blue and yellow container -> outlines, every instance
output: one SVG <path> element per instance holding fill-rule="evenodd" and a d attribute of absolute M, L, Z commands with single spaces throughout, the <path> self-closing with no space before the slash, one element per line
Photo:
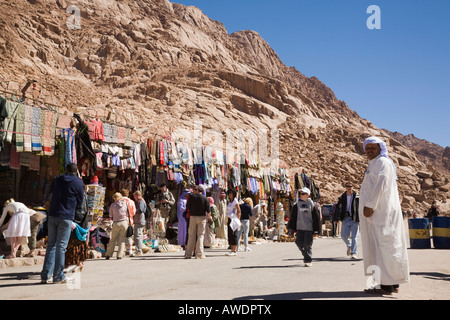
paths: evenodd
<path fill-rule="evenodd" d="M 410 244 L 411 249 L 431 249 L 430 231 L 429 227 L 429 223 L 428 219 L 422 218 L 415 218 L 413 219 L 408 219 L 409 232 Z"/>
<path fill-rule="evenodd" d="M 433 217 L 432 221 L 433 243 L 434 248 L 441 249 L 450 249 L 450 217 Z"/>

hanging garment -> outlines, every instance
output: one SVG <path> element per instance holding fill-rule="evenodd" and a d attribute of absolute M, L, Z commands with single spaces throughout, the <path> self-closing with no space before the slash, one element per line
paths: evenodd
<path fill-rule="evenodd" d="M 4 121 L 8 116 L 7 110 L 6 107 L 6 100 L 2 97 L 0 95 L 0 153 L 4 148 L 4 140 L 6 136 L 6 132 L 2 131 L 3 129 L 4 131 Z"/>
<path fill-rule="evenodd" d="M 96 132 L 97 141 L 98 140 L 100 140 L 105 142 L 110 143 L 112 142 L 111 135 L 111 125 L 104 123 L 103 125 L 102 123 L 103 131 L 103 139 L 105 140 L 101 140 L 102 135 L 101 134 Z M 98 121 L 101 122 L 101 120 Z M 95 130 L 97 130 L 96 128 Z M 95 123 L 94 124 L 95 126 Z"/>
<path fill-rule="evenodd" d="M 140 171 L 139 170 L 139 166 L 141 165 L 140 147 L 140 144 L 136 144 L 134 147 L 133 154 L 136 168 L 136 172 Z"/>
<path fill-rule="evenodd" d="M 118 129 L 117 125 L 111 125 L 111 143 L 118 143 Z"/>
<path fill-rule="evenodd" d="M 88 126 L 88 130 L 89 136 L 91 140 L 95 140 L 95 134 L 94 123 L 91 121 L 85 121 L 85 124 Z"/>
<path fill-rule="evenodd" d="M 20 166 L 30 167 L 31 157 L 31 153 L 26 152 L 22 152 L 20 158 L 19 164 L 20 162 Z"/>
<path fill-rule="evenodd" d="M 23 152 L 24 150 L 24 121 L 25 117 L 24 113 L 25 109 L 24 105 L 22 103 L 18 103 L 17 107 L 17 111 L 15 115 L 15 127 L 16 135 L 15 133 L 16 147 L 16 151 L 19 152 Z"/>
<path fill-rule="evenodd" d="M 126 129 L 124 145 L 126 147 L 132 147 L 132 133 L 131 129 Z"/>
<path fill-rule="evenodd" d="M 56 115 L 53 111 L 45 110 L 41 110 L 41 134 L 43 143 L 42 145 L 43 155 L 54 155 L 54 143 L 55 127 L 55 123 L 58 121 Z M 68 123 L 64 119 L 61 123 Z M 69 124 L 70 126 L 70 121 Z"/>
<path fill-rule="evenodd" d="M 93 140 L 96 140 L 109 142 L 111 141 L 106 141 L 105 138 L 106 133 L 104 131 L 104 125 L 101 120 L 93 119 L 91 119 L 91 120 L 93 124 Z M 108 126 L 108 135 L 109 133 L 109 124 Z"/>
<path fill-rule="evenodd" d="M 64 140 L 64 167 L 71 163 L 77 163 L 76 149 L 75 144 L 75 133 L 73 129 L 69 128 L 66 128 L 61 130 L 60 135 L 62 140 Z"/>
<path fill-rule="evenodd" d="M 0 152 L 0 166 L 10 166 L 11 148 L 11 144 L 7 143 L 8 144 L 5 144 L 3 149 Z"/>
<path fill-rule="evenodd" d="M 26 104 L 24 106 L 24 143 L 23 147 L 25 152 L 31 152 L 32 150 L 32 108 L 30 105 Z"/>
<path fill-rule="evenodd" d="M 126 128 L 122 127 L 117 127 L 117 135 L 118 143 L 121 144 L 125 144 L 126 130 Z"/>
<path fill-rule="evenodd" d="M 10 159 L 10 168 L 13 169 L 20 169 L 20 153 L 16 151 L 14 146 L 11 146 L 10 152 L 11 150 Z"/>
<path fill-rule="evenodd" d="M 31 141 L 32 151 L 35 152 L 41 152 L 42 150 L 41 133 L 41 109 L 38 107 L 32 107 L 31 110 L 32 115 L 31 116 L 31 134 L 32 132 Z"/>
<path fill-rule="evenodd" d="M 19 103 L 8 100 L 7 99 L 5 104 L 7 116 L 4 120 L 4 130 L 6 130 L 6 136 L 5 141 L 9 142 L 11 143 L 13 139 L 13 133 L 15 129 L 15 121 L 16 115 L 18 111 L 18 107 Z"/>
<path fill-rule="evenodd" d="M 159 165 L 164 165 L 164 143 L 161 139 L 159 142 Z"/>

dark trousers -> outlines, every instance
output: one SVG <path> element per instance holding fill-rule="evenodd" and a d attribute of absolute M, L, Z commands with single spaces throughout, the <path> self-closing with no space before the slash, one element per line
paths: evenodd
<path fill-rule="evenodd" d="M 310 231 L 297 230 L 295 242 L 302 254 L 304 258 L 304 263 L 308 263 L 312 262 L 312 249 L 313 237 L 313 233 L 314 232 Z"/>

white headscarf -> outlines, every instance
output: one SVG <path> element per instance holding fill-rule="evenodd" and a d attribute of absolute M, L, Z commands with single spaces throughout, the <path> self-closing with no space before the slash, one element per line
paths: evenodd
<path fill-rule="evenodd" d="M 377 137 L 372 136 L 364 140 L 363 146 L 364 152 L 367 144 L 379 144 L 381 150 L 380 152 L 380 156 L 384 157 L 390 160 L 391 163 L 394 169 L 395 176 L 396 180 L 398 179 L 396 173 L 396 168 L 394 163 L 390 157 L 388 156 L 388 152 L 387 148 L 386 143 L 379 138 Z"/>

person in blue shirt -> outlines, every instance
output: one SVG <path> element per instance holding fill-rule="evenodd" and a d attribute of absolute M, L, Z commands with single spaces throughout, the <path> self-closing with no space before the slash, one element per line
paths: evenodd
<path fill-rule="evenodd" d="M 66 166 L 65 174 L 56 177 L 53 184 L 51 204 L 48 214 L 48 242 L 42 271 L 41 272 L 41 283 L 50 283 L 53 275 L 53 283 L 65 283 L 71 281 L 65 277 L 63 270 L 65 266 L 65 254 L 69 240 L 72 228 L 72 222 L 75 217 L 75 211 L 78 205 L 81 205 L 84 198 L 84 185 L 78 174 L 77 164 L 71 163 Z"/>

